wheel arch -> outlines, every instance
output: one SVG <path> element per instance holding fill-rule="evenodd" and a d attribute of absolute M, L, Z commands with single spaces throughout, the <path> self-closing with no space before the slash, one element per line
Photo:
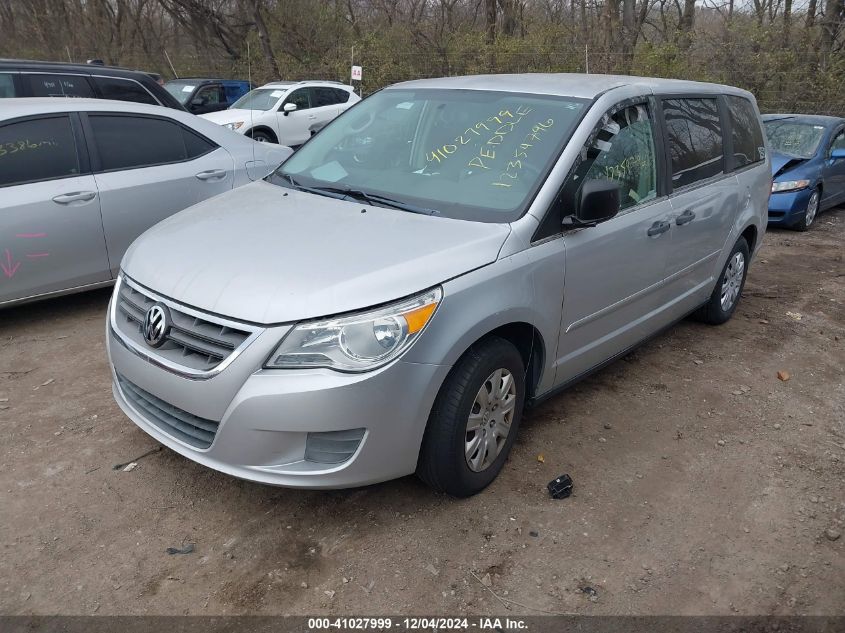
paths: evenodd
<path fill-rule="evenodd" d="M 273 140 L 273 142 L 278 144 L 278 137 L 273 129 L 268 126 L 264 125 L 257 125 L 245 132 L 244 135 L 252 138 L 252 135 L 256 132 L 262 132 L 268 134 Z"/>

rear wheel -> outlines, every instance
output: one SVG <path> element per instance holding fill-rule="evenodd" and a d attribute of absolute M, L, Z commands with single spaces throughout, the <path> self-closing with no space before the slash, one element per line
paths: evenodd
<path fill-rule="evenodd" d="M 509 341 L 496 337 L 491 337 L 472 347 L 453 368 L 438 394 L 428 422 L 418 462 L 417 475 L 434 489 L 458 497 L 470 496 L 482 490 L 493 481 L 502 468 L 515 439 L 521 418 L 525 397 L 525 369 L 520 353 Z"/>
<path fill-rule="evenodd" d="M 750 254 L 748 244 L 744 238 L 740 238 L 735 244 L 730 254 L 708 302 L 695 313 L 696 318 L 705 323 L 716 325 L 724 323 L 730 319 L 738 304 L 745 282 Z"/>
<path fill-rule="evenodd" d="M 817 187 L 812 193 L 808 201 L 807 208 L 804 215 L 800 221 L 796 224 L 794 228 L 799 231 L 804 232 L 808 230 L 812 224 L 819 210 L 820 194 L 819 190 Z"/>

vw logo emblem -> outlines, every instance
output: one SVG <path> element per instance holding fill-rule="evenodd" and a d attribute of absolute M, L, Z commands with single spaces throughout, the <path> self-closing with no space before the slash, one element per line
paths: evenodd
<path fill-rule="evenodd" d="M 142 332 L 145 342 L 150 346 L 155 348 L 159 347 L 165 342 L 170 325 L 169 322 L 169 314 L 166 306 L 157 303 L 150 308 L 146 313 L 143 325 Z"/>

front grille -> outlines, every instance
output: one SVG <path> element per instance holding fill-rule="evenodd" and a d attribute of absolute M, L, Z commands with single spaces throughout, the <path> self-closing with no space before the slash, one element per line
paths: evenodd
<path fill-rule="evenodd" d="M 198 417 L 168 403 L 138 387 L 120 375 L 117 375 L 118 385 L 125 399 L 140 412 L 144 414 L 144 418 L 165 433 L 196 448 L 205 449 L 211 445 L 218 429 L 219 422 Z"/>
<path fill-rule="evenodd" d="M 120 333 L 151 355 L 160 357 L 171 363 L 199 373 L 212 371 L 246 342 L 253 332 L 214 321 L 213 317 L 201 317 L 168 303 L 171 325 L 163 344 L 158 349 L 147 346 L 141 333 L 146 312 L 157 300 L 141 289 L 131 285 L 124 280 L 120 283 L 115 300 L 115 324 Z"/>

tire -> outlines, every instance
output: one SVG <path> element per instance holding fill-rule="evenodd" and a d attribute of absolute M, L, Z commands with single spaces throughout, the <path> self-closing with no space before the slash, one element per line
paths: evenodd
<path fill-rule="evenodd" d="M 257 142 L 261 142 L 276 143 L 276 140 L 270 133 L 260 130 L 250 132 L 251 138 Z"/>
<path fill-rule="evenodd" d="M 810 227 L 817 216 L 819 211 L 820 195 L 819 187 L 815 188 L 808 201 L 807 207 L 800 221 L 794 225 L 794 229 L 800 232 L 806 232 Z"/>
<path fill-rule="evenodd" d="M 739 302 L 747 274 L 750 254 L 748 244 L 744 238 L 740 238 L 735 244 L 723 268 L 708 302 L 695 313 L 695 317 L 702 322 L 713 325 L 723 324 L 731 318 Z M 729 301 L 722 300 L 729 297 Z"/>
<path fill-rule="evenodd" d="M 517 434 L 525 401 L 525 368 L 521 355 L 514 345 L 502 338 L 490 337 L 471 347 L 451 370 L 437 396 L 429 418 L 417 465 L 417 475 L 434 490 L 458 497 L 468 497 L 481 491 L 494 480 L 503 467 Z M 480 404 L 482 389 L 489 394 L 497 379 L 507 395 L 495 409 L 489 410 Z M 479 429 L 469 430 L 471 411 L 473 416 L 472 424 L 479 424 Z M 486 406 L 493 407 L 496 399 L 489 399 Z M 510 425 L 504 424 L 509 417 Z M 513 402 L 512 409 L 507 403 Z"/>

